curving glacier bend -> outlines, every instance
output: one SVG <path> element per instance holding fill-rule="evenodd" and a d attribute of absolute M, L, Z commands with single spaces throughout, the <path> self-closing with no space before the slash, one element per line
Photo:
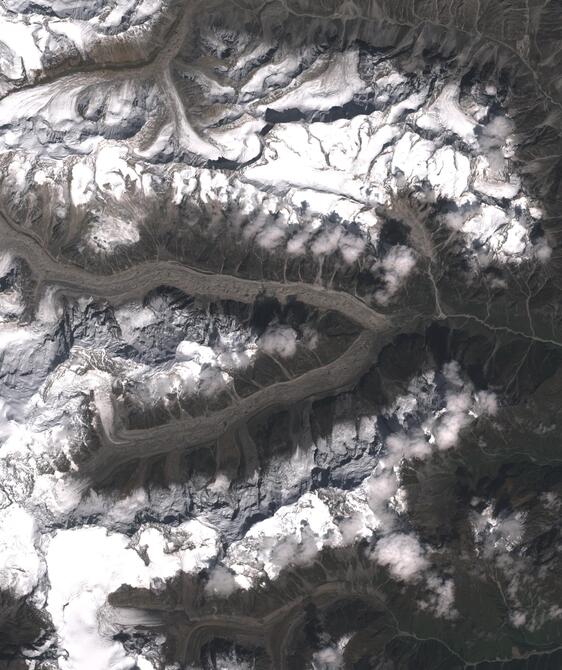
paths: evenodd
<path fill-rule="evenodd" d="M 12 670 L 363 669 L 559 668 L 561 662 L 560 515 L 562 484 L 560 457 L 561 338 L 559 235 L 562 90 L 557 75 L 562 11 L 556 2 L 388 0 L 209 0 L 0 0 L 0 667 Z"/>

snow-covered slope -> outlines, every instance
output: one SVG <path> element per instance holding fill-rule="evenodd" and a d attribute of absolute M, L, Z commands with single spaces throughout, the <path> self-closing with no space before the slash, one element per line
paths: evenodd
<path fill-rule="evenodd" d="M 560 666 L 559 517 L 562 483 L 559 461 L 561 358 L 559 175 L 561 142 L 558 30 L 562 16 L 555 3 L 407 0 L 92 0 L 0 0 L 0 665 L 11 670 L 108 670 L 414 668 L 520 668 L 524 658 Z"/>

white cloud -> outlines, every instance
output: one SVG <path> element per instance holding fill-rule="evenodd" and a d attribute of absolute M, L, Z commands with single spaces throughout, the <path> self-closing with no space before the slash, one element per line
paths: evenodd
<path fill-rule="evenodd" d="M 238 587 L 234 574 L 222 565 L 217 565 L 211 570 L 208 581 L 205 586 L 205 589 L 207 593 L 221 597 L 226 597 L 233 593 Z"/>
<path fill-rule="evenodd" d="M 525 612 L 520 611 L 516 611 L 510 612 L 510 619 L 514 627 L 518 628 L 522 628 L 526 626 L 527 620 L 527 616 Z"/>
<path fill-rule="evenodd" d="M 212 348 L 197 343 L 193 341 L 186 340 L 181 342 L 180 342 L 176 350 L 176 360 L 181 361 L 195 361 L 199 366 L 216 364 L 216 355 Z"/>
<path fill-rule="evenodd" d="M 402 581 L 410 582 L 419 580 L 422 576 L 424 571 L 429 567 L 429 562 L 426 557 L 426 552 L 415 536 L 402 533 L 395 533 L 382 538 L 378 541 L 372 554 L 377 563 L 387 568 L 393 577 Z"/>
<path fill-rule="evenodd" d="M 306 524 L 301 527 L 300 540 L 290 536 L 286 537 L 275 544 L 271 553 L 271 561 L 281 570 L 288 566 L 295 565 L 306 565 L 311 563 L 313 559 L 318 553 L 318 549 L 317 540 L 314 533 Z"/>
<path fill-rule="evenodd" d="M 197 521 L 189 521 L 176 528 L 149 526 L 141 531 L 138 538 L 140 546 L 147 552 L 148 564 L 143 561 L 129 537 L 118 533 L 108 533 L 105 528 L 89 526 L 59 531 L 46 541 L 46 556 L 50 586 L 47 607 L 57 631 L 60 647 L 66 650 L 68 655 L 59 659 L 60 670 L 132 670 L 137 659 L 128 654 L 121 643 L 113 639 L 115 612 L 107 603 L 108 595 L 124 584 L 147 589 L 156 578 L 169 578 L 179 570 L 189 571 L 201 569 L 215 559 L 218 548 L 218 537 L 216 532 Z"/>
<path fill-rule="evenodd" d="M 446 450 L 454 447 L 457 443 L 461 430 L 469 424 L 470 420 L 468 416 L 461 411 L 447 411 L 439 420 L 437 426 L 434 430 L 434 436 L 436 444 L 440 450 Z M 454 402 L 456 404 L 461 396 L 456 395 Z"/>
<path fill-rule="evenodd" d="M 285 240 L 287 233 L 287 229 L 275 222 L 271 221 L 262 228 L 255 238 L 259 246 L 266 249 L 273 250 L 280 246 Z"/>
<path fill-rule="evenodd" d="M 385 287 L 376 293 L 376 299 L 383 304 L 388 302 L 396 293 L 415 267 L 416 261 L 413 251 L 406 246 L 398 245 L 391 248 L 380 264 L 382 270 L 385 283 Z"/>
<path fill-rule="evenodd" d="M 226 389 L 232 380 L 230 376 L 217 368 L 207 367 L 201 371 L 199 379 L 198 389 L 203 396 L 210 398 L 215 396 Z"/>
<path fill-rule="evenodd" d="M 364 251 L 366 244 L 365 239 L 357 235 L 346 234 L 342 236 L 339 245 L 340 251 L 345 262 L 349 265 L 354 264 L 359 258 Z"/>
<path fill-rule="evenodd" d="M 452 620 L 458 618 L 458 612 L 455 607 L 455 586 L 453 580 L 442 578 L 436 575 L 428 575 L 426 578 L 426 586 L 430 593 L 426 599 L 418 602 L 421 609 L 429 609 L 434 615 L 438 617 Z"/>
<path fill-rule="evenodd" d="M 342 538 L 342 543 L 345 547 L 351 545 L 365 534 L 366 527 L 365 526 L 365 521 L 363 517 L 360 513 L 352 513 L 337 524 Z"/>
<path fill-rule="evenodd" d="M 108 595 L 123 584 L 148 587 L 146 567 L 136 552 L 128 547 L 128 537 L 117 534 L 107 534 L 104 528 L 86 528 L 60 531 L 50 540 L 47 551 L 48 573 L 50 584 L 47 607 L 57 631 L 61 647 L 67 651 L 68 656 L 59 660 L 60 670 L 120 670 L 134 667 L 134 660 L 129 657 L 120 643 L 101 633 L 98 612 L 106 603 Z"/>
<path fill-rule="evenodd" d="M 317 256 L 333 254 L 339 247 L 339 243 L 341 235 L 341 229 L 335 228 L 324 230 L 316 236 L 311 246 L 312 253 Z"/>
<path fill-rule="evenodd" d="M 385 464 L 392 465 L 397 464 L 401 458 L 411 459 L 412 458 L 423 459 L 431 453 L 432 449 L 425 436 L 421 431 L 414 431 L 411 435 L 403 432 L 390 435 L 387 439 L 385 444 L 388 451 L 388 456 L 385 460 Z"/>
<path fill-rule="evenodd" d="M 483 414 L 492 416 L 497 413 L 498 405 L 497 396 L 493 392 L 485 391 L 479 391 L 476 395 L 476 401 L 477 409 Z"/>
<path fill-rule="evenodd" d="M 493 415 L 497 410 L 497 398 L 492 392 L 486 391 L 475 392 L 473 385 L 463 376 L 459 363 L 454 361 L 444 365 L 442 371 L 445 382 L 444 399 L 438 389 L 435 374 L 430 372 L 425 373 L 411 381 L 408 395 L 399 396 L 388 413 L 396 418 L 404 428 L 390 435 L 385 442 L 386 451 L 384 463 L 388 466 L 395 466 L 401 457 L 408 458 L 416 457 L 422 459 L 430 455 L 433 448 L 447 450 L 457 445 L 462 430 L 480 415 Z"/>
<path fill-rule="evenodd" d="M 284 358 L 288 358 L 294 356 L 297 350 L 297 334 L 295 330 L 288 326 L 282 325 L 271 325 L 258 340 L 258 347 L 263 351 L 271 355 L 278 355 Z"/>
<path fill-rule="evenodd" d="M 344 666 L 344 660 L 342 652 L 338 649 L 334 647 L 326 647 L 314 653 L 312 659 L 312 670 L 341 670 Z"/>

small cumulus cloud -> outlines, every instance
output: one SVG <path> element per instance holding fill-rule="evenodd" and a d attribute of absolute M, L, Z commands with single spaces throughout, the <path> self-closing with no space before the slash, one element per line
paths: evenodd
<path fill-rule="evenodd" d="M 427 610 L 433 613 L 437 617 L 452 620 L 458 618 L 458 612 L 455 607 L 455 586 L 453 580 L 448 578 L 442 578 L 436 575 L 430 575 L 426 577 L 426 586 L 429 592 L 425 599 L 418 602 L 418 606 L 423 610 Z"/>
<path fill-rule="evenodd" d="M 314 653 L 312 659 L 312 670 L 341 670 L 344 666 L 344 662 L 343 653 L 338 648 L 332 647 L 326 647 Z"/>
<path fill-rule="evenodd" d="M 392 576 L 399 580 L 407 582 L 417 581 L 421 578 L 422 574 L 430 565 L 423 547 L 415 536 L 403 533 L 395 533 L 379 539 L 372 555 L 378 564 L 387 568 Z"/>
<path fill-rule="evenodd" d="M 283 325 L 271 325 L 258 340 L 258 347 L 263 351 L 273 356 L 277 355 L 283 358 L 289 358 L 295 355 L 297 348 L 297 332 L 289 326 Z"/>
<path fill-rule="evenodd" d="M 413 251 L 407 247 L 402 245 L 398 245 L 391 248 L 391 249 L 382 260 L 379 266 L 383 274 L 383 278 L 385 283 L 385 287 L 377 292 L 375 296 L 380 303 L 385 304 L 396 294 L 404 282 L 413 270 L 416 264 L 416 260 Z"/>
<path fill-rule="evenodd" d="M 207 594 L 222 597 L 227 597 L 233 593 L 238 588 L 233 573 L 223 566 L 221 565 L 217 565 L 210 571 L 209 578 L 205 586 L 205 590 Z"/>

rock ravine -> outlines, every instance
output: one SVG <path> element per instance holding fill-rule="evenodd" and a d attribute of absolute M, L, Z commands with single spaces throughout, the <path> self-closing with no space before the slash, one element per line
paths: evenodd
<path fill-rule="evenodd" d="M 0 670 L 558 670 L 562 665 L 562 255 L 562 4 L 555 0 L 0 0 Z"/>

